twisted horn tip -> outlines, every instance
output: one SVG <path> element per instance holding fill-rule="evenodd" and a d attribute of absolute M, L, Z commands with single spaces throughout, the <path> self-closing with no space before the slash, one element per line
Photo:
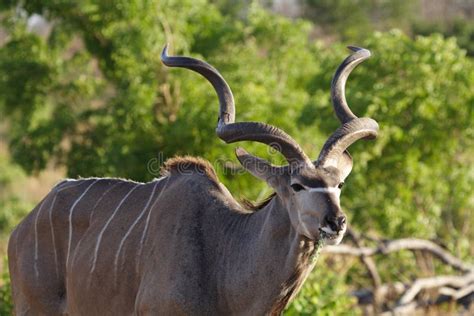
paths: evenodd
<path fill-rule="evenodd" d="M 160 58 L 163 63 L 167 60 L 169 56 L 168 55 L 168 51 L 169 43 L 167 43 L 164 47 L 161 54 Z"/>
<path fill-rule="evenodd" d="M 359 52 L 359 53 L 365 55 L 363 56 L 369 57 L 371 56 L 371 52 L 367 49 L 361 47 L 353 46 L 350 45 L 346 47 L 348 48 L 348 49 L 356 53 Z"/>

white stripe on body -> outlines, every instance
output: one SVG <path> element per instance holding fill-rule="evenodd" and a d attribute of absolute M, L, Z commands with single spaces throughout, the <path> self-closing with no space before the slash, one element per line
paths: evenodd
<path fill-rule="evenodd" d="M 95 181 L 88 186 L 85 190 L 76 200 L 73 204 L 69 212 L 69 234 L 68 247 L 66 261 L 66 266 L 67 268 L 68 264 L 69 259 L 72 240 L 73 229 L 72 222 L 73 213 L 75 208 L 79 202 L 85 195 L 93 185 L 97 183 L 100 179 L 96 179 Z"/>
<path fill-rule="evenodd" d="M 157 187 L 159 183 L 162 179 L 158 179 L 155 184 L 153 188 L 152 192 L 147 202 L 142 211 L 141 211 L 139 215 L 129 228 L 128 230 L 120 242 L 118 249 L 115 256 L 114 265 L 114 271 L 115 281 L 116 283 L 117 271 L 117 267 L 120 254 L 122 248 L 126 240 L 131 233 L 133 229 L 138 223 L 145 213 L 149 206 L 155 193 Z"/>
<path fill-rule="evenodd" d="M 77 182 L 82 180 L 74 180 L 75 183 L 74 183 L 69 186 L 65 186 L 68 184 L 70 184 L 71 180 L 66 180 L 66 182 L 62 183 L 60 183 L 56 186 L 60 186 L 61 184 L 61 187 L 55 187 L 56 191 L 56 193 L 58 193 L 64 190 L 76 187 L 84 183 L 82 182 Z"/>
<path fill-rule="evenodd" d="M 56 277 L 59 277 L 58 262 L 58 254 L 56 248 L 56 241 L 54 235 L 53 223 L 53 219 L 52 214 L 54 205 L 56 202 L 56 198 L 58 193 L 66 189 L 77 187 L 80 183 L 76 183 L 70 186 L 66 186 L 69 182 L 74 181 L 75 182 L 79 180 L 66 179 L 60 182 L 54 186 L 53 190 L 55 190 L 54 196 L 48 211 L 49 224 L 51 231 L 51 239 L 53 244 L 54 258 L 54 267 L 56 271 Z M 36 267 L 36 263 L 38 260 L 38 218 L 43 207 L 43 204 L 47 201 L 43 201 L 41 205 L 35 220 L 35 272 L 38 277 L 38 268 Z"/>
<path fill-rule="evenodd" d="M 38 257 L 38 229 L 37 227 L 38 223 L 38 219 L 45 203 L 46 201 L 46 199 L 41 202 L 41 203 L 38 211 L 35 218 L 34 232 L 35 234 L 35 246 L 34 261 L 34 265 L 35 275 L 37 279 L 39 277 L 39 273 L 37 265 Z"/>
<path fill-rule="evenodd" d="M 91 215 L 90 213 L 89 219 L 89 223 L 91 223 L 93 215 L 95 212 L 95 210 L 98 205 L 103 199 L 106 195 L 108 193 L 114 188 L 118 185 L 121 184 L 126 183 L 124 182 L 118 182 L 114 184 L 103 193 L 99 198 L 92 208 Z"/>
<path fill-rule="evenodd" d="M 53 226 L 52 216 L 52 212 L 57 196 L 57 191 L 55 194 L 49 210 L 49 220 L 51 232 L 52 242 L 53 246 L 55 263 L 56 275 L 59 279 L 58 261 L 58 257 L 56 247 L 54 231 Z"/>
<path fill-rule="evenodd" d="M 91 275 L 94 272 L 96 265 L 98 254 L 98 252 L 103 234 L 122 205 L 128 197 L 140 184 L 136 184 L 122 199 L 117 206 L 110 217 L 105 224 L 98 236 L 96 246 L 94 252 L 94 254 L 92 266 L 90 271 Z"/>
<path fill-rule="evenodd" d="M 144 242 L 147 232 L 151 215 L 151 211 L 159 200 L 160 197 L 163 192 L 166 188 L 168 181 L 167 181 L 164 188 L 162 188 L 158 196 L 155 201 L 149 209 L 148 212 L 145 225 L 139 245 L 139 248 L 138 253 L 136 257 L 137 258 L 136 263 L 136 271 L 138 274 L 138 267 Z M 165 177 L 166 180 L 170 179 Z"/>
<path fill-rule="evenodd" d="M 89 216 L 89 227 L 91 224 L 92 218 L 96 208 L 106 195 L 108 193 L 114 188 L 118 185 L 126 182 L 117 182 L 112 185 L 106 190 L 102 194 L 92 208 L 91 212 Z M 71 263 L 71 265 L 74 265 L 78 251 L 77 250 L 81 248 L 79 248 L 81 243 L 84 239 L 85 238 L 81 238 L 77 244 L 75 248 L 75 250 L 72 256 Z M 106 179 L 109 180 L 111 179 Z"/>

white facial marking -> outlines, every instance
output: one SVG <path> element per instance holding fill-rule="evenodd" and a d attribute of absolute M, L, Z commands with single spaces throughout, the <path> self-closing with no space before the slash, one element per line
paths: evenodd
<path fill-rule="evenodd" d="M 38 267 L 37 268 L 38 254 L 38 231 L 37 227 L 38 223 L 38 219 L 45 203 L 45 199 L 41 204 L 35 218 L 35 224 L 34 228 L 35 236 L 35 245 L 34 264 L 34 268 L 36 277 L 38 278 L 39 274 Z"/>
<path fill-rule="evenodd" d="M 340 193 L 340 189 L 336 187 L 329 187 L 325 188 L 309 188 L 308 191 L 311 192 L 329 193 Z"/>
<path fill-rule="evenodd" d="M 98 255 L 98 252 L 103 234 L 122 205 L 128 197 L 139 185 L 140 184 L 136 184 L 122 199 L 117 206 L 110 217 L 105 224 L 98 236 L 94 254 L 92 267 L 90 272 L 93 273 L 95 269 Z"/>
<path fill-rule="evenodd" d="M 328 187 L 326 188 L 309 188 L 308 191 L 310 192 L 314 192 L 330 194 L 336 197 L 336 198 L 339 203 L 340 192 L 341 194 L 341 189 L 337 187 Z"/>
<path fill-rule="evenodd" d="M 117 252 L 115 256 L 114 265 L 115 278 L 116 280 L 117 272 L 117 266 L 121 250 L 126 240 L 134 228 L 143 216 L 148 208 L 155 193 L 157 186 L 161 179 L 158 179 L 155 184 L 153 188 L 152 192 L 146 204 L 136 219 L 132 224 L 120 242 Z"/>
<path fill-rule="evenodd" d="M 96 179 L 95 181 L 88 186 L 85 190 L 76 200 L 73 204 L 69 212 L 69 235 L 68 248 L 66 260 L 66 268 L 68 265 L 72 240 L 73 229 L 72 220 L 73 213 L 75 208 L 79 202 L 85 195 L 93 185 L 97 183 L 100 179 Z"/>

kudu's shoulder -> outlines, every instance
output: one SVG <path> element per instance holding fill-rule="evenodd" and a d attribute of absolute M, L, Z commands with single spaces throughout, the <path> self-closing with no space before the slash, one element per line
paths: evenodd
<path fill-rule="evenodd" d="M 173 192 L 176 188 L 180 188 L 180 194 L 183 196 L 187 194 L 192 196 L 196 205 L 202 202 L 201 205 L 206 204 L 209 209 L 218 209 L 241 213 L 243 212 L 247 213 L 246 207 L 241 205 L 232 195 L 228 189 L 219 181 L 217 174 L 210 162 L 199 157 L 185 156 L 183 157 L 177 156 L 166 161 L 161 170 L 161 176 L 169 178 L 169 190 Z"/>

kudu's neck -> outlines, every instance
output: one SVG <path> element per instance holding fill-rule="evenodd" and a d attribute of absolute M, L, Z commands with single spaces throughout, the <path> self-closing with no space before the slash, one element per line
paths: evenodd
<path fill-rule="evenodd" d="M 222 270 L 227 274 L 223 279 L 233 281 L 226 284 L 226 288 L 232 287 L 231 293 L 236 294 L 226 299 L 231 300 L 244 296 L 240 293 L 249 293 L 251 297 L 243 299 L 246 305 L 253 301 L 256 306 L 265 306 L 263 313 L 279 314 L 300 287 L 313 266 L 311 258 L 315 251 L 315 242 L 298 234 L 291 224 L 288 212 L 279 197 L 275 196 L 265 207 L 250 215 L 244 215 L 234 219 L 234 223 L 226 233 L 229 243 L 227 243 L 225 264 L 226 268 Z"/>

